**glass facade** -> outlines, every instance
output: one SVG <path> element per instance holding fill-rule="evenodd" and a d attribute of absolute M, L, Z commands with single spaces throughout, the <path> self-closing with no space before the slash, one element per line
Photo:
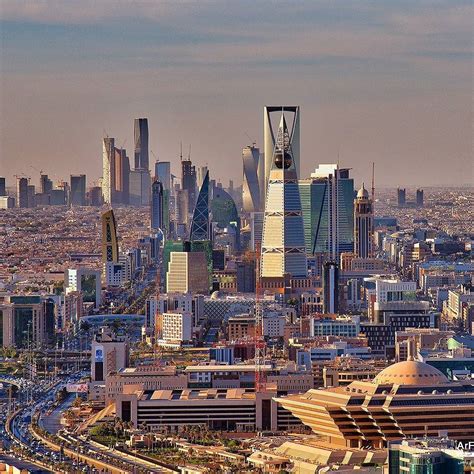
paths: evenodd
<path fill-rule="evenodd" d="M 304 225 L 306 251 L 310 254 L 329 252 L 331 233 L 329 218 L 329 186 L 327 178 L 316 178 L 318 179 L 303 180 L 299 182 L 299 186 Z M 348 173 L 342 173 L 339 179 L 338 200 L 338 223 L 339 245 L 338 252 L 353 252 L 354 240 L 354 184 L 353 179 L 348 177 Z"/>
<path fill-rule="evenodd" d="M 34 318 L 34 309 L 26 307 L 25 308 L 19 307 L 21 308 L 14 308 L 13 312 L 14 326 L 14 339 L 16 347 L 21 348 L 26 348 L 28 345 L 28 341 L 33 342 Z"/>

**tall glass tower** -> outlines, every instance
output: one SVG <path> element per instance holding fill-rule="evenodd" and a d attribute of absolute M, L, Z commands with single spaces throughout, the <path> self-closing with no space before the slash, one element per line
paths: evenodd
<path fill-rule="evenodd" d="M 190 242 L 209 240 L 209 172 L 207 171 L 200 189 L 193 215 L 191 227 L 190 238 Z"/>
<path fill-rule="evenodd" d="M 149 138 L 148 126 L 148 122 L 147 118 L 137 118 L 134 122 L 134 130 L 135 152 L 135 169 L 149 170 L 149 150 L 148 146 Z"/>
<path fill-rule="evenodd" d="M 352 252 L 354 244 L 354 183 L 349 174 L 350 169 L 340 169 L 337 164 L 325 164 L 318 167 L 308 180 L 300 180 L 299 185 L 304 223 L 306 248 L 308 253 L 325 253 L 332 259 L 338 259 L 341 252 Z"/>
<path fill-rule="evenodd" d="M 302 211 L 298 186 L 296 163 L 295 163 L 292 145 L 292 136 L 289 132 L 286 123 L 284 110 L 282 110 L 277 134 L 272 134 L 275 138 L 272 153 L 272 160 L 267 190 L 263 226 L 261 257 L 261 277 L 283 277 L 286 273 L 294 277 L 307 277 L 307 268 Z"/>
<path fill-rule="evenodd" d="M 243 208 L 243 212 L 256 212 L 260 211 L 261 203 L 261 193 L 258 176 L 259 174 L 259 168 L 263 168 L 263 159 L 261 159 L 259 149 L 253 145 L 245 147 L 242 152 L 243 168 L 242 198 Z"/>
<path fill-rule="evenodd" d="M 163 187 L 161 181 L 155 180 L 152 184 L 151 196 L 150 217 L 150 222 L 152 231 L 163 230 Z"/>

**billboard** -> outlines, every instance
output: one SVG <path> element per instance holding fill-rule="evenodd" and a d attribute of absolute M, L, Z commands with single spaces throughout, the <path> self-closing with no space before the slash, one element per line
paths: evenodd
<path fill-rule="evenodd" d="M 94 361 L 97 362 L 103 362 L 104 358 L 104 350 L 103 346 L 99 345 L 101 346 L 96 346 L 94 350 Z"/>
<path fill-rule="evenodd" d="M 86 383 L 81 383 L 79 384 L 67 384 L 66 387 L 66 391 L 69 393 L 87 393 L 88 391 L 88 384 Z"/>

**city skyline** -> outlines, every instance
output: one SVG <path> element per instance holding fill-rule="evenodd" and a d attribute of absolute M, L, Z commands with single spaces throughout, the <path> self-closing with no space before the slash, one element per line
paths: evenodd
<path fill-rule="evenodd" d="M 10 118 L 1 122 L 0 168 L 11 188 L 14 174 L 27 174 L 35 182 L 39 177 L 33 167 L 65 178 L 71 174 L 87 174 L 89 184 L 101 176 L 101 141 L 107 132 L 133 156 L 133 118 L 148 117 L 151 167 L 156 156 L 179 170 L 179 142 L 192 143 L 192 162 L 212 168 L 214 176 L 225 183 L 229 177 L 240 184 L 242 174 L 239 159 L 242 148 L 254 141 L 263 150 L 263 132 L 260 121 L 263 105 L 279 102 L 301 105 L 301 177 L 307 176 L 319 163 L 337 162 L 353 169 L 357 185 L 369 178 L 372 160 L 376 163 L 376 185 L 393 187 L 466 184 L 472 181 L 470 83 L 471 8 L 468 2 L 440 2 L 344 5 L 344 9 L 303 2 L 294 7 L 283 4 L 274 10 L 265 1 L 246 9 L 244 2 L 224 7 L 220 3 L 188 4 L 186 9 L 167 3 L 154 5 L 101 2 L 100 6 L 85 0 L 83 9 L 71 8 L 66 2 L 44 2 L 33 7 L 26 2 L 2 2 L 2 116 Z"/>

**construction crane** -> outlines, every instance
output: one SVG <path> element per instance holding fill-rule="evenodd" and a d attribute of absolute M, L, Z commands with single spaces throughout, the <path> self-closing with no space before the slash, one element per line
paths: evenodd
<path fill-rule="evenodd" d="M 265 391 L 266 385 L 265 360 L 266 350 L 266 345 L 263 330 L 263 308 L 262 297 L 261 274 L 261 245 L 258 243 L 256 251 L 256 281 L 255 304 L 255 386 L 255 391 L 258 393 Z"/>

